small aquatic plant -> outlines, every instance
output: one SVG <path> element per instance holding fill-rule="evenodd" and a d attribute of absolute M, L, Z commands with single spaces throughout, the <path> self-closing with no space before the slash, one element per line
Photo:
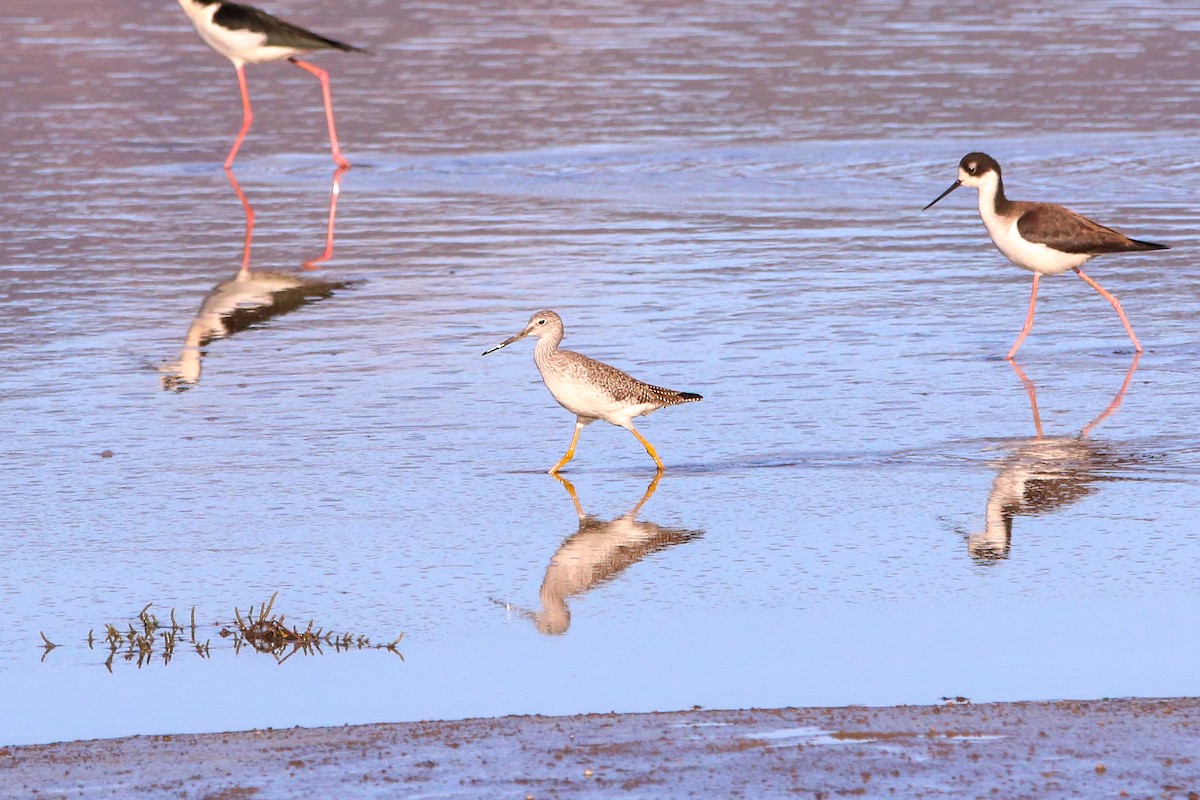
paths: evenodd
<path fill-rule="evenodd" d="M 280 664 L 298 653 L 305 655 L 321 655 L 327 647 L 335 652 L 373 649 L 391 652 L 404 659 L 398 648 L 403 633 L 387 644 L 374 644 L 368 636 L 347 632 L 337 633 L 316 627 L 311 619 L 305 628 L 286 625 L 284 615 L 273 613 L 277 592 L 256 608 L 252 604 L 244 616 L 235 606 L 233 622 L 212 624 L 221 639 L 232 639 L 232 651 L 239 655 L 244 646 L 254 652 L 271 654 Z M 200 630 L 209 626 L 197 626 L 195 606 L 191 609 L 189 623 L 185 625 L 176 620 L 175 608 L 171 608 L 167 621 L 162 621 L 150 611 L 153 604 L 147 603 L 135 618 L 121 625 L 105 624 L 103 637 L 96 638 L 95 629 L 89 630 L 86 640 L 89 649 L 95 649 L 97 644 L 109 651 L 103 666 L 111 672 L 117 658 L 140 668 L 160 659 L 164 665 L 169 664 L 180 647 L 194 651 L 200 658 L 212 658 L 211 637 L 205 636 L 201 641 Z M 58 646 L 39 630 L 43 645 L 42 661 Z"/>

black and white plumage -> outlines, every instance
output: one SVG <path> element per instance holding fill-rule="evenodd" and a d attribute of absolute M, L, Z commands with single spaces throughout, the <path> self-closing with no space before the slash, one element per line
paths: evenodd
<path fill-rule="evenodd" d="M 930 208 L 960 186 L 977 187 L 980 215 L 994 244 L 1012 263 L 1034 273 L 1033 288 L 1025 326 L 1006 358 L 1012 359 L 1032 326 L 1037 289 L 1041 276 L 1073 270 L 1111 303 L 1121 319 L 1137 351 L 1142 349 L 1117 299 L 1080 270 L 1081 266 L 1092 258 L 1104 254 L 1168 249 L 1164 245 L 1133 239 L 1059 205 L 1048 203 L 1009 200 L 1005 195 L 999 162 L 986 154 L 975 151 L 963 157 L 959 164 L 957 180 L 925 208 Z"/>
<path fill-rule="evenodd" d="M 340 167 L 349 167 L 349 162 L 342 156 L 336 133 L 327 71 L 296 58 L 297 54 L 327 49 L 357 52 L 366 52 L 359 48 L 319 35 L 250 6 L 218 0 L 178 0 L 203 42 L 232 62 L 237 73 L 243 104 L 243 125 L 224 164 L 226 169 L 230 168 L 254 118 L 244 75 L 244 65 L 286 59 L 317 77 L 321 83 L 333 158 Z"/>
<path fill-rule="evenodd" d="M 532 334 L 539 339 L 534 351 L 535 362 L 548 389 L 559 404 L 578 416 L 575 432 L 567 453 L 549 472 L 554 474 L 573 458 L 576 444 L 583 427 L 599 419 L 629 430 L 643 445 L 661 472 L 664 467 L 653 447 L 633 426 L 632 420 L 664 407 L 702 400 L 702 395 L 667 389 L 642 382 L 616 368 L 573 351 L 558 349 L 565 332 L 562 320 L 555 311 L 545 310 L 533 315 L 524 330 L 484 352 L 484 356 Z"/>

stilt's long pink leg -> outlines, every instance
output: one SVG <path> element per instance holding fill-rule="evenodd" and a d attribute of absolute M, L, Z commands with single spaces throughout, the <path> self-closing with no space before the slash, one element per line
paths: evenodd
<path fill-rule="evenodd" d="M 340 168 L 349 168 L 350 164 L 342 155 L 336 133 L 334 119 L 328 73 L 322 69 L 302 60 L 293 57 L 289 59 L 292 63 L 317 77 L 321 84 L 333 159 Z"/>
<path fill-rule="evenodd" d="M 242 98 L 243 110 L 243 122 L 238 135 L 224 163 L 224 168 L 229 171 L 234 161 L 237 153 L 253 121 L 253 114 L 244 72 L 244 65 L 239 64 L 235 66 Z"/>
<path fill-rule="evenodd" d="M 231 170 L 226 167 L 226 174 L 229 181 L 243 206 L 246 218 L 246 223 L 241 266 L 239 274 L 244 277 L 249 271 L 251 247 L 255 218 L 255 213 L 247 198 Z"/>
<path fill-rule="evenodd" d="M 1040 440 L 1044 437 L 1042 424 L 1036 397 L 1036 388 L 1032 381 L 1027 377 L 1015 361 L 1010 359 L 1009 361 L 1010 365 L 1022 382 L 1027 393 L 1031 408 L 1035 425 L 1036 434 L 1036 438 Z"/>
<path fill-rule="evenodd" d="M 1016 353 L 1032 328 L 1035 312 L 1037 293 L 1041 275 L 1035 272 L 1033 279 L 1030 301 L 1026 320 L 1019 336 L 1006 357 L 1007 360 L 1012 361 Z"/>
<path fill-rule="evenodd" d="M 340 179 L 348 167 L 340 166 L 335 170 L 333 178 L 324 252 L 317 257 L 308 261 L 303 264 L 304 269 L 311 270 L 317 269 L 319 264 L 331 258 L 333 253 L 337 201 L 340 194 Z"/>
<path fill-rule="evenodd" d="M 1117 298 L 1102 287 L 1078 268 L 1074 268 L 1074 271 L 1086 282 L 1099 292 L 1102 296 L 1106 298 L 1117 312 L 1127 332 L 1135 347 L 1137 353 L 1141 353 L 1143 349 L 1132 329 Z"/>
<path fill-rule="evenodd" d="M 1132 378 L 1137 368 L 1141 353 L 1136 353 L 1128 370 L 1122 385 L 1107 408 L 1086 426 L 1081 431 L 1080 438 L 1086 438 L 1095 427 L 1119 408 L 1131 383 Z"/>

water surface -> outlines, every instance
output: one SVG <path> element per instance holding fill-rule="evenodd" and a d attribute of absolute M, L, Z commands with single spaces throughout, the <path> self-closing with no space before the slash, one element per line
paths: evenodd
<path fill-rule="evenodd" d="M 220 167 L 240 120 L 233 69 L 199 42 L 175 6 L 123 3 L 100 21 L 67 4 L 20 1 L 5 8 L 0 101 L 9 166 L 0 213 L 0 326 L 4 556 L 0 666 L 11 709 L 0 717 L 0 742 L 505 714 L 761 706 L 1196 694 L 1200 475 L 1196 321 L 1200 300 L 1193 255 L 1200 13 L 1170 3 L 1043 5 L 703 3 L 344 3 L 337 9 L 271 4 L 270 11 L 373 50 L 375 56 L 328 55 L 343 147 L 355 167 L 340 177 L 332 257 L 322 261 L 334 181 L 315 81 L 285 63 L 247 70 L 257 118 L 234 169 L 256 225 L 244 271 L 245 209 Z M 1056 200 L 1172 250 L 1096 261 L 1088 272 L 1120 298 L 1147 351 L 1137 363 L 1112 308 L 1074 276 L 1049 279 L 1017 372 L 1002 360 L 1023 321 L 1030 277 L 992 249 L 966 190 L 921 214 L 972 148 L 1001 160 L 1011 196 Z M 86 647 L 87 630 L 132 619 L 147 602 L 217 621 L 276 592 L 288 617 L 389 640 L 403 630 L 405 661 L 374 651 L 275 661 L 214 644 L 211 660 L 184 653 L 138 670 Z M 540 385 L 527 342 L 479 357 L 546 306 L 563 314 L 569 345 L 654 382 L 706 396 L 639 423 L 669 467 L 651 494 L 652 465 L 633 437 L 606 424 L 585 429 L 566 487 L 543 473 L 566 449 L 573 422 Z M 203 317 L 232 295 L 236 324 Z M 61 645 L 41 660 L 39 630 Z"/>

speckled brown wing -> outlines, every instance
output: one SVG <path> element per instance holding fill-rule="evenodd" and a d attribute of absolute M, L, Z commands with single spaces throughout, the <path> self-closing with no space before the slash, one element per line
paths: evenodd
<path fill-rule="evenodd" d="M 604 388 L 615 400 L 633 403 L 653 403 L 662 407 L 701 400 L 702 396 L 695 393 L 677 391 L 644 383 L 616 368 L 577 353 L 577 358 L 572 359 L 572 371 L 579 370 L 587 383 Z"/>
<path fill-rule="evenodd" d="M 1017 228 L 1022 237 L 1028 241 L 1043 244 L 1065 253 L 1098 255 L 1105 253 L 1165 249 L 1165 246 L 1143 241 L 1135 240 L 1057 205 L 1037 203 L 1031 205 L 1019 218 Z"/>

